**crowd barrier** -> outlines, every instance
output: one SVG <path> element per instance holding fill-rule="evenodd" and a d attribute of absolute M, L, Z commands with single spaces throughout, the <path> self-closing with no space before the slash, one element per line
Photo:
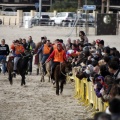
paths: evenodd
<path fill-rule="evenodd" d="M 86 78 L 85 78 L 81 80 L 79 80 L 75 75 L 73 71 L 73 75 L 72 77 L 68 76 L 69 81 L 70 79 L 74 79 L 75 83 L 75 98 L 77 98 L 80 102 L 81 103 L 86 106 L 86 109 L 88 111 L 94 111 L 93 114 L 94 116 L 94 113 L 98 112 L 102 112 L 105 111 L 108 106 L 108 103 L 107 102 L 103 102 L 102 99 L 97 97 L 94 90 L 93 84 L 92 82 L 88 82 Z M 90 105 L 92 107 L 89 109 L 87 109 Z"/>

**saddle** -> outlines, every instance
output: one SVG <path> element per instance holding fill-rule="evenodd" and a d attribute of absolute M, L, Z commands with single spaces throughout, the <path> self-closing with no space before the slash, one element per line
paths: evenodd
<path fill-rule="evenodd" d="M 14 62 L 14 56 L 9 56 L 8 60 Z"/>

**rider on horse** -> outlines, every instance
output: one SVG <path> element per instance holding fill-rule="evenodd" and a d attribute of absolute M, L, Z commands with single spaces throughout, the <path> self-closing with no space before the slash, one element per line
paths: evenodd
<path fill-rule="evenodd" d="M 56 66 L 65 61 L 66 61 L 66 55 L 65 51 L 64 51 L 61 43 L 58 43 L 57 46 L 56 50 L 55 48 L 54 50 L 49 57 L 46 62 L 48 62 L 52 59 L 53 59 L 52 62 L 52 63 L 51 70 L 52 68 L 51 78 L 53 81 L 54 84 L 54 71 Z"/>
<path fill-rule="evenodd" d="M 25 50 L 22 44 L 19 44 L 19 40 L 16 40 L 14 46 L 11 46 L 12 52 L 13 50 L 14 60 L 14 66 L 13 71 L 14 69 L 13 74 L 16 75 L 17 69 L 17 65 L 18 61 L 21 57 Z"/>
<path fill-rule="evenodd" d="M 52 48 L 51 45 L 50 40 L 47 40 L 45 45 L 44 43 L 38 50 L 37 54 L 40 54 L 38 53 L 42 52 L 42 60 L 41 61 L 43 69 L 44 75 L 47 73 L 46 69 L 45 62 L 48 58 L 51 52 L 52 52 Z"/>
<path fill-rule="evenodd" d="M 6 43 L 5 45 L 5 39 L 3 39 L 1 40 L 0 49 L 0 62 L 2 62 L 2 71 L 5 75 L 6 69 L 5 63 L 7 56 L 8 54 L 9 56 L 9 47 Z"/>

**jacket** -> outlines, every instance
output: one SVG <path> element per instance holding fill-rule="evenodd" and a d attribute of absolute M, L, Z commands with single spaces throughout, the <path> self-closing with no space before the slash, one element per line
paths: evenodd
<path fill-rule="evenodd" d="M 14 52 L 14 56 L 21 56 L 22 52 L 23 54 L 25 50 L 23 46 L 19 44 L 20 45 L 12 46 L 11 48 Z"/>
<path fill-rule="evenodd" d="M 49 45 L 45 44 L 44 45 L 43 50 L 43 54 L 50 54 L 50 52 L 51 48 L 47 46 Z"/>
<path fill-rule="evenodd" d="M 52 58 L 54 62 L 64 62 L 66 59 L 66 54 L 64 50 L 58 51 L 58 49 L 55 49 L 51 54 L 47 60 L 48 61 L 50 61 Z"/>
<path fill-rule="evenodd" d="M 9 46 L 7 44 L 3 45 L 0 44 L 0 55 L 7 55 L 5 56 L 9 55 Z"/>

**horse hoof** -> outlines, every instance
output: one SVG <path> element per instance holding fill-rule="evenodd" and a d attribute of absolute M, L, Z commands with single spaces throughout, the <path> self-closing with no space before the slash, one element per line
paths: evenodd
<path fill-rule="evenodd" d="M 59 96 L 59 93 L 57 93 L 55 94 Z"/>
<path fill-rule="evenodd" d="M 14 83 L 10 82 L 10 86 L 11 85 Z"/>

